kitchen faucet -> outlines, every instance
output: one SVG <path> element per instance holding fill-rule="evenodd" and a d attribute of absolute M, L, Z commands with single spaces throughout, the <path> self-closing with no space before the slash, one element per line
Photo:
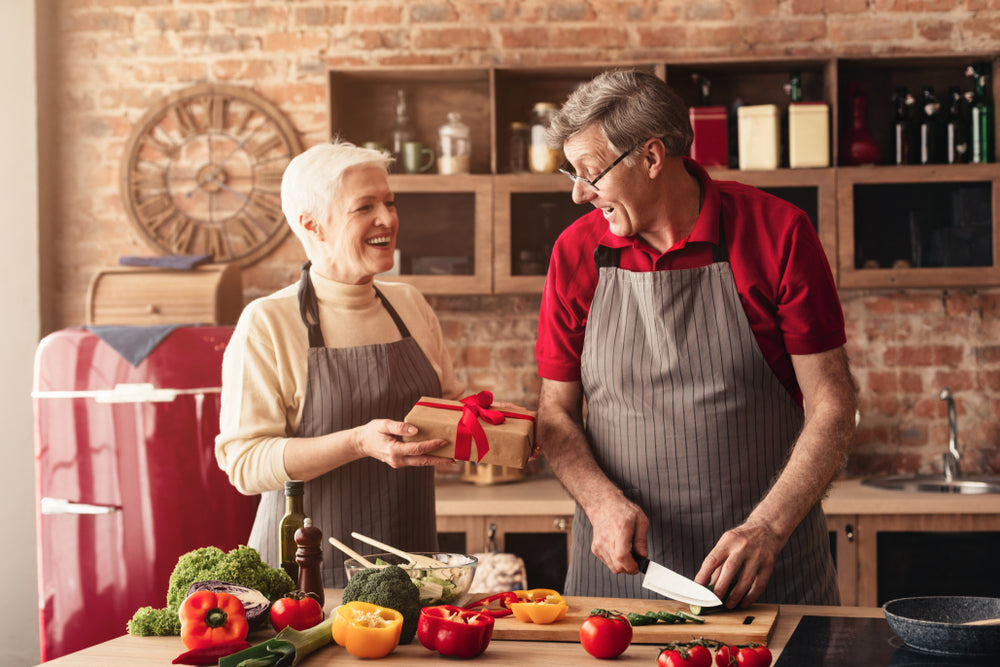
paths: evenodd
<path fill-rule="evenodd" d="M 938 398 L 947 402 L 948 410 L 948 451 L 943 454 L 943 468 L 945 481 L 950 482 L 959 477 L 961 473 L 960 468 L 960 456 L 958 448 L 957 420 L 955 402 L 950 388 L 943 387 Z"/>

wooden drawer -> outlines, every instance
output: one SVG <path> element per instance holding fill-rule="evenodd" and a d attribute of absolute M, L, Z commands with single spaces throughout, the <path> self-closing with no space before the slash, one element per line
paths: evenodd
<path fill-rule="evenodd" d="M 242 309 L 242 284 L 239 266 L 235 264 L 208 264 L 189 270 L 181 270 L 141 267 L 115 267 L 99 271 L 89 286 L 87 301 L 87 324 L 96 326 L 113 325 L 200 324 L 235 324 Z"/>

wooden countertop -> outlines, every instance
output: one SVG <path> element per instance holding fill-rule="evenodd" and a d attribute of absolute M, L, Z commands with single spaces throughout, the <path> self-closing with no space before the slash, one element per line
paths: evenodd
<path fill-rule="evenodd" d="M 576 505 L 555 478 L 547 477 L 494 485 L 478 485 L 457 481 L 439 482 L 437 486 L 437 512 L 439 516 L 505 516 L 572 515 Z M 862 485 L 860 479 L 845 479 L 836 481 L 822 504 L 826 515 L 967 514 L 1000 514 L 1000 494 L 965 495 L 904 492 L 880 489 Z"/>
<path fill-rule="evenodd" d="M 132 637 L 126 635 L 45 663 L 44 667 L 131 667 L 150 664 L 167 665 L 184 650 L 179 637 Z M 475 659 L 476 664 L 551 666 L 557 667 L 592 660 L 577 642 L 546 642 L 494 640 L 485 653 Z M 773 636 L 768 644 L 776 660 L 803 615 L 865 617 L 882 617 L 880 608 L 781 605 Z M 411 644 L 400 646 L 384 660 L 396 665 L 443 665 L 453 661 L 426 650 L 415 638 Z M 303 667 L 321 667 L 343 663 L 346 657 L 360 665 L 364 661 L 350 657 L 343 649 L 332 643 L 304 659 Z M 632 644 L 615 664 L 653 665 L 660 649 L 656 644 Z M 340 591 L 328 590 L 326 608 L 330 611 L 340 599 Z M 262 632 L 250 638 L 253 642 L 269 639 L 271 634 Z"/>

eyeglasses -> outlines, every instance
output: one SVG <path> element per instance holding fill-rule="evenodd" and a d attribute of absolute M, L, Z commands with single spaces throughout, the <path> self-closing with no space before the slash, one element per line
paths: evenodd
<path fill-rule="evenodd" d="M 572 171 L 573 168 L 567 160 L 559 170 L 559 171 L 571 179 L 574 183 L 581 182 L 589 186 L 595 190 L 600 190 L 597 186 L 597 182 L 610 172 L 613 168 L 645 142 L 641 142 L 624 152 L 605 169 L 601 172 L 593 179 L 589 179 L 579 176 Z"/>

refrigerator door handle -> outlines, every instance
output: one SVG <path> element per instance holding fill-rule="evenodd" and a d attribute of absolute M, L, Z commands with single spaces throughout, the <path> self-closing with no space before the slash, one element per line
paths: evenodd
<path fill-rule="evenodd" d="M 84 515 L 110 514 L 121 511 L 121 507 L 109 505 L 99 505 L 83 503 L 60 498 L 42 497 L 40 503 L 41 514 L 46 515 L 73 514 Z"/>
<path fill-rule="evenodd" d="M 179 395 L 188 395 L 203 396 L 207 394 L 216 394 L 221 392 L 221 387 L 207 387 L 186 389 L 157 388 L 151 383 L 118 383 L 113 389 L 93 390 L 78 390 L 62 391 L 56 390 L 34 391 L 30 394 L 34 398 L 46 399 L 57 398 L 92 398 L 98 403 L 111 403 L 115 404 L 128 403 L 173 402 Z"/>

